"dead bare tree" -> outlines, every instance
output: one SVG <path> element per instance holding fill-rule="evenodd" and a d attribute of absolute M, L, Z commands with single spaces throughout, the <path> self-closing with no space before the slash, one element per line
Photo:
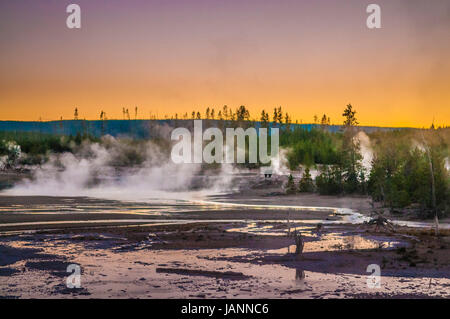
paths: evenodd
<path fill-rule="evenodd" d="M 375 231 L 378 232 L 380 228 L 384 228 L 393 232 L 395 232 L 395 228 L 393 224 L 386 218 L 378 214 L 378 216 L 374 218 L 373 218 L 368 222 L 366 223 L 369 225 L 375 225 Z"/>
<path fill-rule="evenodd" d="M 300 232 L 298 232 L 295 228 L 294 232 L 294 236 L 296 247 L 295 255 L 299 256 L 302 255 L 304 247 L 304 243 L 303 238 Z"/>

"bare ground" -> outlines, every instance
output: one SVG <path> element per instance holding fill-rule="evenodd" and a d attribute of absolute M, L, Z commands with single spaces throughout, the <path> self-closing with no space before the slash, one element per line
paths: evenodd
<path fill-rule="evenodd" d="M 356 227 L 352 225 L 337 225 L 325 226 L 319 234 L 312 225 L 291 223 L 304 235 L 305 247 L 302 257 L 293 256 L 293 238 L 287 236 L 287 223 L 281 222 L 231 223 L 206 223 L 196 222 L 184 224 L 113 227 L 100 231 L 96 228 L 83 227 L 1 237 L 0 295 L 4 297 L 36 298 L 112 298 L 342 298 L 346 297 L 365 298 L 416 298 L 433 297 L 446 298 L 450 297 L 450 255 L 448 237 L 435 238 L 430 234 L 412 233 L 406 228 L 400 228 L 396 234 L 376 232 L 370 227 Z M 82 271 L 82 289 L 68 289 L 65 285 L 67 264 L 80 264 Z M 367 268 L 368 264 L 379 264 L 382 272 L 381 288 L 373 289 L 367 287 Z"/>
<path fill-rule="evenodd" d="M 284 195 L 280 190 L 280 183 L 262 180 L 254 187 L 243 186 L 238 192 L 220 195 L 201 201 L 169 206 L 79 197 L 42 197 L 0 196 L 0 297 L 7 298 L 450 298 L 450 230 L 442 229 L 440 237 L 434 237 L 431 228 L 397 227 L 395 233 L 365 225 L 338 223 L 343 218 L 333 208 L 350 208 L 363 214 L 369 214 L 372 206 L 368 197 L 336 197 L 311 194 Z M 69 264 L 79 264 L 82 270 L 80 289 L 69 289 L 66 285 Z M 380 288 L 369 288 L 367 267 L 373 264 L 379 265 L 381 272 Z M 294 255 L 294 239 L 290 236 L 295 228 L 302 233 L 305 242 L 304 253 L 300 256 Z M 311 208 L 297 210 L 290 206 L 306 206 Z"/>

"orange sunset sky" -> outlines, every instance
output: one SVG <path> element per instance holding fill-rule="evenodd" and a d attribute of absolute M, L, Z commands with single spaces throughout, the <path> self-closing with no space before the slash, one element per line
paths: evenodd
<path fill-rule="evenodd" d="M 0 120 L 41 120 L 72 119 L 75 106 L 79 109 L 79 118 L 98 119 L 101 111 L 105 111 L 108 118 L 122 119 L 122 107 L 129 108 L 134 118 L 134 107 L 138 106 L 138 118 L 148 118 L 150 114 L 159 116 L 190 113 L 194 110 L 203 112 L 208 107 L 220 108 L 225 104 L 232 108 L 246 104 L 254 118 L 258 118 L 262 108 L 271 113 L 274 107 L 281 105 L 295 121 L 312 122 L 315 115 L 327 114 L 333 123 L 340 124 L 342 111 L 351 102 L 358 112 L 358 119 L 362 125 L 429 127 L 434 120 L 435 125 L 450 125 L 450 1 L 446 0 L 352 0 L 278 1 L 193 0 L 187 1 L 121 0 L 74 0 L 70 1 L 30 0 L 1 0 L 0 5 Z M 366 27 L 366 6 L 371 3 L 380 4 L 382 11 L 382 28 L 371 30 Z M 66 28 L 66 6 L 71 3 L 80 4 L 83 27 L 78 30 Z"/>

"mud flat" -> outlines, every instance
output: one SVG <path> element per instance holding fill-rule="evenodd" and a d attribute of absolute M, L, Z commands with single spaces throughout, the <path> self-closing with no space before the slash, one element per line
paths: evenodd
<path fill-rule="evenodd" d="M 325 200 L 318 197 L 307 198 L 308 207 L 323 201 L 323 209 L 294 209 L 288 207 L 304 199 L 275 195 L 266 201 L 273 207 L 265 207 L 264 196 L 224 195 L 198 202 L 169 204 L 133 203 L 84 198 L 16 198 L 12 201 L 6 197 L 0 198 L 0 296 L 6 298 L 269 298 L 450 298 L 450 244 L 448 231 L 443 230 L 440 238 L 435 238 L 429 228 L 415 229 L 400 226 L 394 233 L 359 224 L 347 223 L 331 207 L 343 198 Z M 71 264 L 79 264 L 82 270 L 80 289 L 66 288 L 67 267 Z M 381 267 L 381 288 L 372 289 L 367 285 L 367 265 L 376 264 Z M 302 233 L 305 243 L 302 257 L 294 256 L 294 239 L 288 235 L 295 229 Z M 353 208 L 364 210 L 366 198 L 358 198 L 353 201 Z M 223 201 L 233 205 L 221 205 L 213 202 Z"/>

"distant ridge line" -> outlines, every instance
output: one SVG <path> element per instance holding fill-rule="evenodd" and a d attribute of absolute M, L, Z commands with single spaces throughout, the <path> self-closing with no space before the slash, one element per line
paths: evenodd
<path fill-rule="evenodd" d="M 184 126 L 188 127 L 192 126 L 192 119 L 186 120 L 181 119 L 153 120 L 137 120 L 65 120 L 49 121 L 45 122 L 41 121 L 0 121 L 0 132 L 32 132 L 48 134 L 67 135 L 88 134 L 98 137 L 105 135 L 110 135 L 115 137 L 122 136 L 137 138 L 152 138 L 152 130 L 159 126 L 177 127 Z M 324 127 L 331 132 L 338 132 L 342 127 L 342 125 L 329 125 L 323 126 L 320 124 L 290 124 L 291 129 L 298 127 L 309 130 L 315 127 Z M 370 133 L 376 131 L 390 131 L 408 129 L 415 129 L 407 127 L 390 127 L 368 126 L 358 126 L 363 132 Z M 203 119 L 204 123 L 208 122 L 208 126 L 219 126 L 220 120 L 207 120 Z M 251 122 L 256 129 L 261 127 L 261 121 Z M 273 127 L 273 122 L 268 122 L 269 127 Z M 186 122 L 188 125 L 181 124 Z M 227 120 L 222 121 L 227 123 Z"/>

